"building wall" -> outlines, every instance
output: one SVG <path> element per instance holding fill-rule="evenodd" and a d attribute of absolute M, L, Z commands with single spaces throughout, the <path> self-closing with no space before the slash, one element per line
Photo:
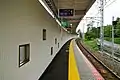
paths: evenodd
<path fill-rule="evenodd" d="M 63 30 L 61 32 L 60 27 L 56 22 L 47 12 L 39 2 L 38 0 L 0 0 L 0 43 L 0 80 L 38 80 L 38 79 L 44 71 L 56 54 L 64 43 L 68 40 L 74 36 L 69 34 Z M 28 44 L 26 43 L 30 43 L 30 61 L 21 67 L 20 68 L 18 67 L 19 61 L 19 45 L 24 44 Z M 47 33 L 47 37 L 45 41 L 43 41 L 42 34 L 42 30 L 45 29 L 46 29 Z M 59 45 L 55 44 L 55 38 L 57 38 L 60 45 L 60 48 L 56 47 Z M 50 52 L 52 46 L 54 49 L 54 53 L 51 57 Z"/>

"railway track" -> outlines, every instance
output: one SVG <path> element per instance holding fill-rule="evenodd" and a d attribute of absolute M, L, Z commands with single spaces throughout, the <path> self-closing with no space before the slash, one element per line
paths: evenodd
<path fill-rule="evenodd" d="M 76 39 L 76 42 L 78 46 L 81 50 L 83 53 L 95 67 L 103 77 L 105 80 L 120 80 L 120 78 L 116 75 L 109 69 L 96 57 L 87 49 L 82 45 L 79 39 Z"/>

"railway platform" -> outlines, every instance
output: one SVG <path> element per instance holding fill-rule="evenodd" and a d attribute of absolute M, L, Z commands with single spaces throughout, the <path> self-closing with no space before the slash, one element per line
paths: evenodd
<path fill-rule="evenodd" d="M 61 49 L 57 54 L 50 64 L 42 75 L 39 79 L 40 80 L 104 80 L 104 79 L 94 66 L 92 64 L 84 55 L 77 45 L 74 39 L 69 41 L 61 48 Z"/>

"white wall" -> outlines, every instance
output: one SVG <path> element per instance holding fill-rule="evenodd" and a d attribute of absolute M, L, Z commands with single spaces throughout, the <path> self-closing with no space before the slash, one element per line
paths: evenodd
<path fill-rule="evenodd" d="M 57 45 L 55 45 L 54 39 L 57 38 L 59 43 L 60 43 L 60 47 L 68 40 L 74 36 L 69 34 L 64 31 L 60 32 L 60 28 L 55 21 L 47 12 L 42 6 L 39 2 L 38 0 L 0 0 L 0 80 L 37 80 L 51 61 L 60 48 L 58 50 Z M 24 44 L 28 44 L 26 43 L 30 43 L 30 61 L 21 67 L 20 68 L 18 67 L 19 57 L 19 45 Z M 45 29 L 47 30 L 47 40 L 45 41 L 42 40 L 42 30 Z M 54 53 L 51 57 L 50 53 L 51 47 L 54 47 Z M 61 38 L 62 36 L 62 40 Z"/>

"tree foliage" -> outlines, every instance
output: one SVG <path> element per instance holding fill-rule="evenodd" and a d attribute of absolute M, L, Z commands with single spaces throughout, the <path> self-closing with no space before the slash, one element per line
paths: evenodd
<path fill-rule="evenodd" d="M 113 26 L 111 25 L 104 26 L 104 37 L 111 38 L 112 36 L 112 27 L 114 27 L 114 37 L 117 38 L 119 37 L 120 39 L 120 18 L 117 18 L 116 22 L 118 23 Z M 89 26 L 85 35 L 85 38 L 90 40 L 91 39 L 99 38 L 100 36 L 100 27 L 95 28 L 97 27 L 91 27 Z"/>
<path fill-rule="evenodd" d="M 104 26 L 104 37 L 111 37 L 112 33 L 112 25 L 106 25 L 108 26 Z"/>
<path fill-rule="evenodd" d="M 120 37 L 120 23 L 119 21 L 115 27 L 115 37 Z"/>
<path fill-rule="evenodd" d="M 99 26 L 98 28 L 92 27 L 93 28 L 90 27 L 89 26 L 85 35 L 85 38 L 89 40 L 94 39 L 99 37 L 100 30 Z"/>

